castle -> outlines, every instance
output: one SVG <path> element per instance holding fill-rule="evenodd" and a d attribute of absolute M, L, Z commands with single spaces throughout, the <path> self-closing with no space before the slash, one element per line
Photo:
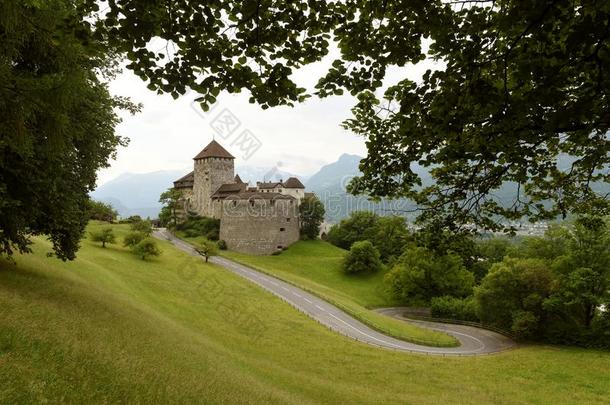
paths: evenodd
<path fill-rule="evenodd" d="M 273 182 L 258 182 L 254 188 L 243 182 L 234 172 L 234 157 L 214 139 L 198 154 L 194 157 L 194 171 L 174 182 L 174 188 L 181 191 L 181 200 L 182 212 L 220 219 L 220 239 L 225 241 L 229 249 L 245 253 L 262 255 L 270 254 L 283 249 L 300 239 L 299 211 L 298 207 L 305 196 L 305 187 L 296 177 L 291 177 L 285 181 Z"/>

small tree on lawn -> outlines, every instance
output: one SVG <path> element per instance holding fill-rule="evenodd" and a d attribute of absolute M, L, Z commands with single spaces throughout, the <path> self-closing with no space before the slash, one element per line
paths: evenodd
<path fill-rule="evenodd" d="M 139 232 L 147 236 L 151 235 L 153 230 L 151 221 L 149 220 L 137 220 L 131 223 L 131 230 L 137 232 Z"/>
<path fill-rule="evenodd" d="M 143 260 L 145 260 L 150 257 L 159 256 L 161 252 L 156 243 L 153 239 L 149 238 L 145 238 L 139 242 L 139 243 L 132 247 L 132 252 L 136 255 Z"/>
<path fill-rule="evenodd" d="M 207 263 L 210 257 L 218 254 L 218 247 L 217 243 L 214 242 L 206 239 L 201 244 L 196 250 L 201 256 L 205 257 L 205 259 L 206 263 Z"/>
<path fill-rule="evenodd" d="M 343 262 L 343 271 L 348 274 L 354 274 L 370 272 L 376 272 L 380 270 L 382 266 L 379 252 L 369 240 L 354 242 Z"/>
<path fill-rule="evenodd" d="M 140 242 L 146 238 L 146 235 L 140 232 L 129 232 L 124 238 L 123 242 L 123 246 L 131 248 L 135 246 L 140 243 Z"/>
<path fill-rule="evenodd" d="M 104 228 L 104 229 L 90 233 L 91 240 L 95 242 L 101 242 L 104 249 L 107 243 L 110 244 L 115 243 L 115 236 L 113 232 L 112 228 Z"/>

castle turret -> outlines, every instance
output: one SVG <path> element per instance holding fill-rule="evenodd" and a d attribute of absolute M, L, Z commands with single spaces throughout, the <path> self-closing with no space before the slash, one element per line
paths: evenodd
<path fill-rule="evenodd" d="M 193 193 L 194 199 L 197 203 L 196 209 L 199 215 L 210 217 L 214 217 L 215 213 L 213 207 L 211 197 L 218 189 L 222 184 L 234 182 L 234 157 L 217 142 L 213 139 L 194 159 L 194 172 Z"/>

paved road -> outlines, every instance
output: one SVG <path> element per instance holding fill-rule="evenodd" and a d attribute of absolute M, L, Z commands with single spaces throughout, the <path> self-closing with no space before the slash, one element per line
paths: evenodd
<path fill-rule="evenodd" d="M 458 325 L 440 324 L 430 322 L 410 321 L 424 327 L 443 331 L 454 336 L 461 342 L 461 346 L 452 348 L 441 348 L 418 345 L 393 338 L 370 328 L 333 305 L 301 289 L 283 281 L 222 257 L 212 257 L 210 261 L 256 284 L 277 296 L 297 309 L 331 329 L 346 336 L 365 343 L 389 349 L 435 355 L 476 355 L 493 353 L 513 346 L 509 340 L 503 336 L 486 330 Z M 198 255 L 190 245 L 163 230 L 158 230 L 153 234 L 156 238 L 168 240 L 181 250 L 193 255 Z M 399 308 L 390 308 L 379 311 L 380 313 L 401 319 L 401 313 Z"/>

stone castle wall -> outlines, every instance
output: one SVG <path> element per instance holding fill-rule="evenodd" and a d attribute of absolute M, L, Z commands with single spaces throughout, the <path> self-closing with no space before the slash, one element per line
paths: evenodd
<path fill-rule="evenodd" d="M 222 213 L 220 229 L 220 239 L 225 241 L 229 249 L 249 254 L 262 255 L 267 255 L 287 247 L 299 240 L 298 204 L 296 200 L 280 199 L 276 200 L 262 199 L 231 199 L 230 197 L 222 201 Z"/>
<path fill-rule="evenodd" d="M 234 182 L 234 159 L 209 157 L 211 158 L 199 159 L 195 160 L 194 165 L 194 179 L 193 192 L 194 206 L 195 210 L 199 215 L 218 218 L 215 214 L 212 203 L 211 196 L 222 184 Z"/>

